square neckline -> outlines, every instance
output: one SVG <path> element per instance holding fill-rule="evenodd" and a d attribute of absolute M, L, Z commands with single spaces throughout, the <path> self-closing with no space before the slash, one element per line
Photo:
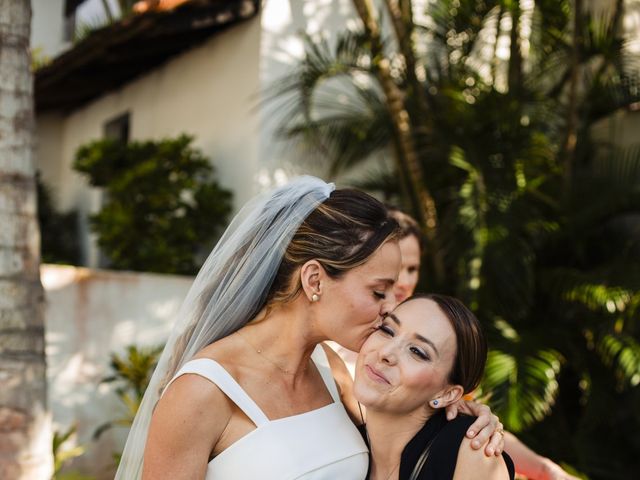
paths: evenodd
<path fill-rule="evenodd" d="M 332 400 L 330 403 L 314 409 L 277 418 L 269 418 L 264 411 L 220 362 L 210 357 L 203 357 L 190 360 L 183 365 L 163 390 L 163 394 L 176 379 L 185 374 L 196 374 L 208 380 L 219 388 L 225 396 L 231 400 L 249 419 L 257 428 L 263 424 L 292 418 L 326 408 L 334 404 L 342 404 L 341 398 L 334 380 L 328 358 L 322 344 L 318 344 L 312 352 L 311 358 Z"/>

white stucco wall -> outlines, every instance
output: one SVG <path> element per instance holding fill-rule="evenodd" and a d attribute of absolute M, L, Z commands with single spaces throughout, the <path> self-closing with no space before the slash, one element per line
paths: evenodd
<path fill-rule="evenodd" d="M 114 428 L 103 434 L 97 442 L 91 439 L 98 426 L 121 415 L 122 408 L 112 385 L 100 384 L 101 380 L 110 374 L 109 364 L 111 352 L 123 353 L 127 345 L 149 346 L 162 344 L 166 340 L 178 309 L 192 282 L 192 277 L 95 270 L 62 266 L 42 265 L 41 276 L 46 295 L 46 349 L 49 385 L 48 397 L 55 428 L 63 432 L 74 423 L 78 423 L 77 443 L 87 447 L 87 452 L 69 467 L 96 476 L 99 480 L 113 478 L 113 453 L 121 451 L 127 432 L 122 428 Z"/>
<path fill-rule="evenodd" d="M 56 55 L 69 46 L 69 43 L 64 40 L 64 6 L 65 0 L 32 0 L 31 48 L 38 49 L 38 52 L 50 58 Z"/>
<path fill-rule="evenodd" d="M 65 38 L 65 19 L 64 14 L 65 0 L 31 0 L 32 6 L 31 49 L 38 49 L 38 53 L 48 58 L 53 58 L 73 45 L 71 39 Z M 82 29 L 88 25 L 95 27 L 106 24 L 108 20 L 104 7 L 103 0 L 85 0 L 75 11 L 75 30 Z M 119 13 L 118 0 L 106 0 L 116 17 Z"/>

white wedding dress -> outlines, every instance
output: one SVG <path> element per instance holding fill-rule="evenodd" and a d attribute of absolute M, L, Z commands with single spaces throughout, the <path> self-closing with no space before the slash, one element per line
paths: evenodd
<path fill-rule="evenodd" d="M 206 480 L 294 480 L 362 480 L 366 477 L 368 466 L 368 450 L 359 432 L 350 419 L 340 399 L 324 350 L 320 345 L 314 350 L 312 357 L 334 401 L 327 406 L 297 415 L 270 421 L 263 412 L 226 370 L 212 359 L 198 359 L 187 362 L 178 372 L 174 379 L 184 374 L 197 374 L 216 384 L 255 424 L 257 428 L 238 440 L 211 460 L 208 465 Z"/>

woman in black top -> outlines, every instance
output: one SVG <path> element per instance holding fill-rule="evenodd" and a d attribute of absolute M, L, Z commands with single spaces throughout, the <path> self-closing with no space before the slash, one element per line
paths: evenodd
<path fill-rule="evenodd" d="M 487 458 L 481 450 L 474 450 L 469 447 L 470 441 L 465 434 L 474 418 L 461 416 L 450 422 L 446 420 L 443 409 L 477 387 L 483 372 L 487 353 L 486 341 L 475 316 L 458 300 L 440 295 L 412 296 L 384 318 L 378 328 L 363 345 L 357 361 L 354 389 L 356 397 L 367 409 L 367 435 L 372 455 L 369 480 L 461 480 L 472 479 L 505 480 L 514 479 L 513 464 L 506 454 Z"/>

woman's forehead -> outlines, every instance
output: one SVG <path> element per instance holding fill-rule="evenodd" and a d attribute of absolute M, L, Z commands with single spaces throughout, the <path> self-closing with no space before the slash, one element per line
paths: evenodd
<path fill-rule="evenodd" d="M 448 319 L 436 302 L 428 298 L 414 298 L 397 305 L 393 311 L 394 316 L 402 323 L 406 323 L 416 329 L 423 330 L 428 329 L 433 327 L 434 323 L 450 323 Z"/>

